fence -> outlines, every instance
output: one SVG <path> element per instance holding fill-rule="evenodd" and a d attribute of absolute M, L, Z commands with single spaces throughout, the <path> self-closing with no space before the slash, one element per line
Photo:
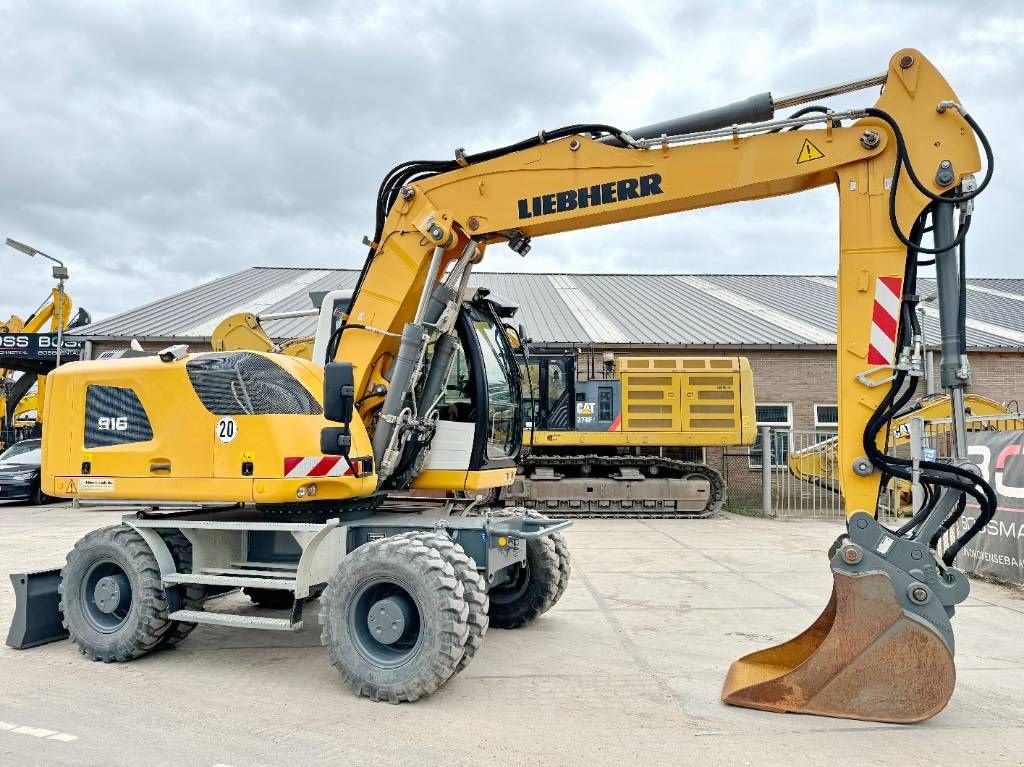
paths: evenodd
<path fill-rule="evenodd" d="M 845 507 L 840 489 L 837 442 L 834 432 L 785 429 L 762 427 L 757 444 L 751 452 L 751 466 L 759 467 L 762 473 L 762 514 L 776 518 L 815 518 L 840 519 L 845 516 Z M 951 418 L 924 421 L 925 459 L 945 460 L 951 457 L 953 450 Z M 909 483 L 894 480 L 881 492 L 879 514 L 890 518 L 909 514 L 911 504 Z M 967 417 L 967 431 L 1004 431 L 1024 429 L 1024 415 L 1010 415 Z M 890 453 L 909 459 L 909 434 L 905 426 L 897 426 L 890 436 Z M 769 444 L 771 460 L 765 465 L 761 448 L 765 444 Z"/>

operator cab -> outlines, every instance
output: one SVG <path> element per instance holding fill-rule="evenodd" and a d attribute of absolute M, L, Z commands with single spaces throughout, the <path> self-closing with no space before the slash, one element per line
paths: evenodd
<path fill-rule="evenodd" d="M 503 302 L 481 287 L 464 303 L 455 327 L 459 341 L 446 382 L 437 401 L 438 425 L 425 468 L 448 468 L 453 460 L 460 463 L 468 458 L 465 467 L 472 471 L 514 467 L 521 446 L 523 427 L 522 391 L 519 368 L 503 322 L 515 315 L 517 307 Z M 461 453 L 468 447 L 468 454 L 456 459 L 451 450 L 457 444 L 461 446 L 455 450 Z M 428 353 L 426 368 L 430 363 L 432 349 Z"/>
<path fill-rule="evenodd" d="M 571 353 L 529 355 L 525 363 L 521 354 L 518 360 L 524 384 L 524 417 L 526 431 L 611 431 L 617 423 L 621 398 L 620 383 L 605 370 L 605 377 L 577 380 L 576 355 Z"/>

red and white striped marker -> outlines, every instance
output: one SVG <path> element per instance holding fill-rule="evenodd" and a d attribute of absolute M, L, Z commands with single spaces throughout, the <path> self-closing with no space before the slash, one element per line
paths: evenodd
<path fill-rule="evenodd" d="M 352 471 L 341 456 L 318 456 L 316 457 L 285 457 L 284 462 L 285 478 L 322 477 L 336 477 L 352 475 Z M 352 462 L 358 466 L 357 461 Z"/>
<path fill-rule="evenodd" d="M 896 342 L 900 312 L 902 284 L 902 277 L 877 277 L 876 284 L 867 362 L 873 365 L 891 365 L 895 364 Z"/>

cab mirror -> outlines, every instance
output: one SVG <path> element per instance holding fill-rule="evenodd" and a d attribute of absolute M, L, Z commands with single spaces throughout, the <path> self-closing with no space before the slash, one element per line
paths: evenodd
<path fill-rule="evenodd" d="M 324 389 L 323 404 L 325 419 L 348 426 L 352 419 L 354 410 L 354 377 L 352 364 L 348 362 L 327 363 L 324 373 Z"/>

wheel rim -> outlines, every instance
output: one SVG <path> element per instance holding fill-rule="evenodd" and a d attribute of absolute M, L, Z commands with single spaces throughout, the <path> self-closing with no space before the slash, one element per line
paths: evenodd
<path fill-rule="evenodd" d="M 375 579 L 361 586 L 350 604 L 348 619 L 349 632 L 358 651 L 368 660 L 381 668 L 395 668 L 403 664 L 417 653 L 423 638 L 420 606 L 414 596 L 399 582 L 389 579 Z"/>
<path fill-rule="evenodd" d="M 524 560 L 519 567 L 515 569 L 515 573 L 510 581 L 490 590 L 488 594 L 491 603 L 506 605 L 514 602 L 523 596 L 527 590 L 530 580 L 530 572 L 528 560 Z"/>
<path fill-rule="evenodd" d="M 85 617 L 91 626 L 99 632 L 107 634 L 115 632 L 125 624 L 131 612 L 133 601 L 131 582 L 125 570 L 113 560 L 101 560 L 92 565 L 81 582 L 80 593 L 80 603 Z"/>

